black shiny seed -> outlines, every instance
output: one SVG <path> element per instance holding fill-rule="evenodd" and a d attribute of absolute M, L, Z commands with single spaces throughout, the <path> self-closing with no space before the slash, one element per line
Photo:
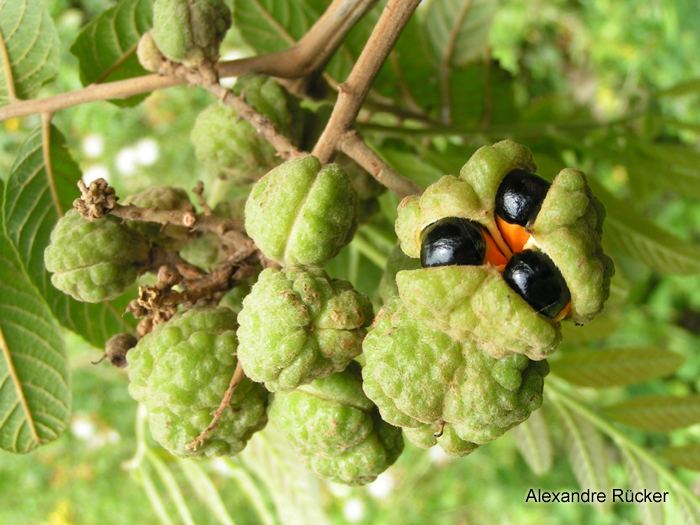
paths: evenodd
<path fill-rule="evenodd" d="M 570 293 L 562 275 L 554 263 L 545 253 L 526 250 L 513 256 L 509 261 L 504 270 L 503 277 L 507 284 L 522 297 L 537 311 L 552 318 L 559 314 L 570 300 Z"/>
<path fill-rule="evenodd" d="M 526 226 L 535 219 L 540 209 L 550 185 L 548 182 L 536 175 L 521 169 L 515 169 L 506 175 L 499 186 L 496 196 L 496 214 L 510 223 Z"/>
<path fill-rule="evenodd" d="M 421 248 L 421 267 L 427 267 L 451 265 L 481 265 L 485 261 L 486 245 L 482 228 L 476 223 L 467 219 L 454 217 L 448 217 L 435 222 L 427 227 L 424 232 Z"/>

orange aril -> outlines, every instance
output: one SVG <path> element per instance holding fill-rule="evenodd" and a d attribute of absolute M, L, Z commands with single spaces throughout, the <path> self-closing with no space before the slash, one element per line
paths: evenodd
<path fill-rule="evenodd" d="M 499 249 L 490 234 L 485 230 L 483 232 L 486 246 L 485 261 L 497 267 L 501 272 L 507 262 L 507 258 Z"/>
<path fill-rule="evenodd" d="M 512 224 L 507 222 L 498 216 L 496 216 L 496 222 L 503 238 L 514 253 L 518 253 L 523 251 L 525 245 L 530 238 L 530 234 L 525 227 L 516 224 Z"/>
<path fill-rule="evenodd" d="M 571 314 L 572 304 L 570 300 L 559 313 L 554 317 L 553 321 L 558 322 L 562 321 L 564 319 L 569 316 L 570 312 Z"/>

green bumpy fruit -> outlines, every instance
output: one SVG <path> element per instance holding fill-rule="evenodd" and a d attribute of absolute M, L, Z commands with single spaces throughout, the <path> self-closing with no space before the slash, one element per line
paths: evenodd
<path fill-rule="evenodd" d="M 439 444 L 449 453 L 459 455 L 468 453 L 479 445 L 489 442 L 529 417 L 530 413 L 541 406 L 544 377 L 549 371 L 546 361 L 532 361 L 523 355 L 516 354 L 500 359 L 491 358 L 470 339 L 457 341 L 445 333 L 434 329 L 407 312 L 397 298 L 384 305 L 363 343 L 364 367 L 362 371 L 364 392 L 377 406 L 384 420 L 393 425 L 414 429 L 406 434 L 407 438 L 420 446 Z M 431 440 L 428 434 L 439 432 L 444 423 L 443 436 Z"/>
<path fill-rule="evenodd" d="M 166 186 L 154 186 L 124 198 L 124 204 L 163 211 L 194 211 L 194 208 L 185 189 Z M 127 225 L 132 229 L 140 232 L 155 243 L 169 247 L 177 247 L 188 238 L 188 230 L 185 226 L 165 225 L 140 221 L 127 221 Z"/>
<path fill-rule="evenodd" d="M 403 448 L 401 430 L 382 421 L 374 406 L 363 393 L 360 370 L 357 363 L 352 363 L 346 370 L 303 386 L 291 392 L 275 394 L 270 407 L 269 415 L 272 428 L 278 429 L 296 450 L 305 457 L 310 465 L 318 474 L 334 481 L 351 485 L 362 485 L 372 481 L 398 458 Z"/>
<path fill-rule="evenodd" d="M 334 161 L 341 166 L 348 176 L 355 191 L 358 197 L 358 206 L 357 217 L 358 223 L 363 223 L 369 220 L 372 216 L 379 208 L 379 204 L 378 197 L 387 189 L 353 160 L 343 154 L 337 154 Z"/>
<path fill-rule="evenodd" d="M 236 351 L 237 347 L 235 314 L 227 307 L 195 308 L 177 315 L 166 323 L 160 324 L 150 333 L 143 337 L 127 355 L 130 393 L 134 399 L 145 404 L 148 410 L 149 424 L 153 438 L 174 455 L 191 456 L 233 455 L 244 448 L 249 438 L 266 424 L 267 391 L 261 386 L 245 378 L 236 388 L 229 409 L 225 410 L 215 429 L 209 434 L 202 447 L 192 451 L 185 448 L 211 421 L 212 415 L 221 402 L 237 363 Z"/>
<path fill-rule="evenodd" d="M 153 4 L 153 22 L 152 37 L 161 53 L 170 60 L 181 63 L 189 67 L 196 67 L 206 62 L 215 62 L 219 56 L 219 47 L 231 24 L 231 13 L 224 0 L 155 0 Z"/>
<path fill-rule="evenodd" d="M 397 274 L 403 270 L 415 270 L 420 268 L 420 264 L 418 260 L 406 256 L 398 245 L 390 252 L 377 291 L 377 297 L 381 304 L 388 302 L 391 299 L 398 296 L 398 287 L 396 281 Z"/>
<path fill-rule="evenodd" d="M 188 262 L 206 270 L 210 270 L 220 262 L 222 255 L 219 245 L 219 239 L 214 233 L 206 232 L 197 237 L 190 240 L 181 247 L 179 251 L 180 255 Z"/>
<path fill-rule="evenodd" d="M 45 268 L 52 273 L 51 282 L 56 288 L 80 301 L 94 303 L 110 300 L 118 296 L 134 283 L 138 275 L 149 263 L 151 247 L 149 242 L 139 233 L 129 228 L 118 219 L 110 215 L 92 222 L 85 219 L 75 210 L 70 210 L 58 222 L 51 233 L 50 242 L 44 253 Z"/>
<path fill-rule="evenodd" d="M 363 338 L 372 319 L 372 308 L 368 299 L 353 289 L 349 282 L 330 278 L 322 269 L 291 267 L 280 270 L 269 268 L 262 272 L 252 290 L 243 301 L 243 308 L 238 316 L 239 357 L 246 375 L 255 381 L 264 382 L 269 391 L 291 390 L 300 385 L 344 369 L 352 359 L 361 352 Z"/>
<path fill-rule="evenodd" d="M 199 114 L 192 129 L 190 137 L 197 159 L 210 170 L 212 174 L 233 184 L 251 183 L 257 180 L 280 162 L 275 150 L 248 122 L 240 118 L 234 108 L 215 102 Z M 238 78 L 233 90 L 236 94 L 243 97 L 248 104 L 271 121 L 277 130 L 295 142 L 299 133 L 296 117 L 299 110 L 297 102 L 280 86 L 272 78 L 255 75 L 245 75 Z"/>
<path fill-rule="evenodd" d="M 284 265 L 320 265 L 334 257 L 352 239 L 356 226 L 357 197 L 347 174 L 336 164 L 323 165 L 314 157 L 310 155 L 290 160 L 273 169 L 255 184 L 247 200 L 245 210 L 245 229 L 265 256 Z"/>
<path fill-rule="evenodd" d="M 561 340 L 560 325 L 539 314 L 503 280 L 499 272 L 493 266 L 472 266 L 454 265 L 399 271 L 396 276 L 397 287 L 403 305 L 410 314 L 417 317 L 430 327 L 444 332 L 456 340 L 470 339 L 478 344 L 481 350 L 496 358 L 501 358 L 514 353 L 521 354 L 535 360 L 541 360 L 552 354 L 558 347 Z"/>
<path fill-rule="evenodd" d="M 413 428 L 404 428 L 403 431 L 404 436 L 408 441 L 421 448 L 430 448 L 437 445 L 445 451 L 448 455 L 461 457 L 469 454 L 479 447 L 478 444 L 463 440 L 459 437 L 452 426 L 446 423 L 441 428 L 441 424 L 433 425 L 425 425 Z"/>

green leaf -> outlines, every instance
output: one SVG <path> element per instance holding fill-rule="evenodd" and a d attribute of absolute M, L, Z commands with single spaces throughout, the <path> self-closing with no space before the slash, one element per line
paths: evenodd
<path fill-rule="evenodd" d="M 685 520 L 686 525 L 700 525 L 700 505 L 696 501 L 681 497 L 677 501 L 677 505 L 681 513 Z"/>
<path fill-rule="evenodd" d="M 158 491 L 158 489 L 145 465 L 141 465 L 134 473 L 137 479 L 143 486 L 145 494 L 150 503 L 155 514 L 163 525 L 175 525 L 169 514 L 163 499 Z"/>
<path fill-rule="evenodd" d="M 612 419 L 643 430 L 665 432 L 686 427 L 700 422 L 700 393 L 683 397 L 655 395 L 640 396 L 603 408 L 603 413 Z"/>
<path fill-rule="evenodd" d="M 683 446 L 669 447 L 662 451 L 662 455 L 673 464 L 677 466 L 683 467 L 688 469 L 700 471 L 700 444 L 695 443 Z"/>
<path fill-rule="evenodd" d="M 654 470 L 646 463 L 642 461 L 631 451 L 622 446 L 620 449 L 624 462 L 625 470 L 627 474 L 629 487 L 635 490 L 643 490 L 654 491 L 659 490 L 659 483 L 658 476 Z M 638 510 L 642 525 L 662 525 L 664 522 L 664 510 L 662 504 L 652 503 L 642 503 L 635 505 Z"/>
<path fill-rule="evenodd" d="M 592 155 L 601 156 L 609 156 L 611 160 L 626 167 L 630 187 L 635 195 L 643 199 L 652 198 L 658 198 L 660 192 L 691 197 L 700 198 L 700 153 L 694 147 L 682 144 L 664 143 L 655 143 L 640 139 L 629 138 L 624 141 L 624 146 L 618 146 L 616 141 L 611 141 L 600 147 L 596 147 Z"/>
<path fill-rule="evenodd" d="M 70 413 L 70 403 L 69 370 L 62 335 L 47 306 L 30 281 L 23 268 L 18 254 L 3 228 L 0 232 L 0 356 L 0 448 L 11 452 L 26 453 L 40 445 L 56 439 L 65 429 Z M 4 185 L 0 180 L 0 193 L 4 193 Z"/>
<path fill-rule="evenodd" d="M 392 99 L 398 104 L 411 110 L 429 112 L 439 106 L 440 98 L 438 72 L 436 68 L 432 50 L 424 29 L 424 25 L 420 23 L 418 17 L 414 15 L 403 30 L 395 46 L 381 70 L 374 84 L 373 88 L 384 96 Z"/>
<path fill-rule="evenodd" d="M 425 25 L 427 34 L 437 57 L 445 67 L 463 66 L 481 55 L 487 46 L 491 24 L 499 3 L 492 0 L 431 0 L 425 7 Z"/>
<path fill-rule="evenodd" d="M 598 316 L 592 321 L 582 326 L 578 326 L 573 323 L 561 323 L 564 345 L 569 346 L 579 345 L 604 339 L 616 331 L 620 325 L 620 318 L 609 314 L 606 309 L 603 315 Z"/>
<path fill-rule="evenodd" d="M 482 120 L 489 121 L 493 107 L 492 89 L 492 76 L 487 66 L 469 64 L 477 58 L 484 55 L 492 20 L 495 14 L 498 3 L 490 0 L 432 0 L 425 6 L 424 23 L 427 38 L 432 45 L 439 84 L 441 106 L 440 117 L 445 124 L 457 123 L 461 126 L 471 126 Z"/>
<path fill-rule="evenodd" d="M 542 408 L 532 413 L 527 420 L 513 429 L 513 434 L 516 441 L 516 445 L 524 460 L 535 474 L 539 476 L 545 474 L 551 470 L 553 457 L 553 451 L 550 436 Z"/>
<path fill-rule="evenodd" d="M 26 99 L 34 97 L 40 88 L 54 78 L 58 72 L 60 47 L 57 31 L 44 2 L 33 0 L 0 0 L 0 106 L 11 102 L 13 91 L 17 98 Z"/>
<path fill-rule="evenodd" d="M 175 506 L 182 522 L 186 525 L 194 525 L 194 521 L 190 509 L 174 475 L 168 466 L 151 450 L 147 448 L 146 456 L 149 460 Z"/>
<path fill-rule="evenodd" d="M 140 64 L 136 55 L 137 44 L 142 34 L 149 30 L 152 24 L 151 0 L 122 0 L 115 5 L 102 13 L 83 28 L 69 51 L 79 60 L 80 79 L 83 85 L 88 85 L 137 77 L 146 73 Z M 141 96 L 117 102 L 122 105 L 134 105 L 145 97 Z"/>
<path fill-rule="evenodd" d="M 637 211 L 630 204 L 617 199 L 595 184 L 595 193 L 605 204 L 607 215 L 604 225 L 603 241 L 605 249 L 612 253 L 630 257 L 643 263 L 661 273 L 684 275 L 700 273 L 700 247 L 686 243 L 671 233 L 662 229 Z"/>
<path fill-rule="evenodd" d="M 700 79 L 692 79 L 683 81 L 673 85 L 658 92 L 658 96 L 681 96 L 700 92 Z"/>
<path fill-rule="evenodd" d="M 603 438 L 600 432 L 589 422 L 559 403 L 554 404 L 560 415 L 565 433 L 564 443 L 569 461 L 575 476 L 581 488 L 599 491 L 609 492 L 610 485 L 608 474 L 608 457 Z M 609 502 L 603 504 L 595 503 L 601 507 L 607 506 Z"/>
<path fill-rule="evenodd" d="M 320 15 L 320 11 L 311 6 L 307 1 L 299 2 L 295 0 L 233 0 L 233 24 L 240 32 L 245 41 L 258 53 L 269 53 L 282 50 L 290 47 L 303 36 Z"/>
<path fill-rule="evenodd" d="M 276 507 L 278 515 L 285 525 L 325 525 L 330 522 L 321 505 L 320 489 L 318 479 L 301 464 L 299 456 L 292 451 L 287 444 L 274 435 L 269 427 L 260 432 L 256 433 L 239 456 L 245 465 L 259 477 L 267 487 Z"/>
<path fill-rule="evenodd" d="M 652 379 L 664 377 L 671 374 L 683 364 L 684 358 L 679 354 L 659 348 L 647 347 L 640 348 L 623 348 L 585 349 L 569 350 L 561 353 L 559 358 L 550 361 L 550 366 L 553 373 L 574 384 L 581 386 L 601 388 L 639 383 Z"/>
<path fill-rule="evenodd" d="M 417 155 L 412 151 L 406 151 L 388 148 L 384 148 L 379 153 L 396 171 L 404 175 L 412 180 L 422 187 L 426 187 L 438 180 L 444 173 L 434 166 Z"/>
<path fill-rule="evenodd" d="M 229 513 L 214 483 L 200 466 L 196 460 L 178 458 L 179 465 L 189 482 L 192 489 L 197 496 L 207 508 L 213 517 L 222 525 L 235 525 L 234 520 Z"/>
<path fill-rule="evenodd" d="M 381 8 L 377 6 L 367 11 L 349 32 L 330 60 L 325 70 L 328 75 L 337 82 L 344 80 L 348 75 L 365 45 L 381 12 Z M 318 18 L 329 5 L 328 0 L 307 0 L 317 14 L 314 18 Z M 385 64 L 382 69 L 382 79 L 384 83 L 399 83 L 389 66 Z M 388 62 L 394 60 L 390 54 Z M 372 87 L 374 89 L 377 81 Z"/>
<path fill-rule="evenodd" d="M 49 129 L 50 154 L 50 169 L 47 168 L 41 128 L 35 130 L 20 148 L 11 171 L 2 203 L 2 215 L 8 237 L 19 255 L 28 277 L 43 296 L 59 322 L 66 327 L 78 333 L 95 346 L 102 347 L 108 338 L 115 333 L 129 330 L 130 326 L 121 318 L 120 311 L 110 304 L 90 304 L 78 302 L 55 289 L 52 285 L 43 264 L 43 252 L 49 241 L 50 233 L 59 216 L 71 207 L 73 199 L 77 196 L 76 184 L 80 176 L 80 171 L 67 149 L 64 138 L 54 126 Z"/>
<path fill-rule="evenodd" d="M 269 53 L 287 49 L 299 41 L 330 4 L 325 0 L 308 0 L 301 2 L 290 0 L 234 0 L 233 18 L 235 27 L 239 30 L 244 40 L 258 53 Z M 347 76 L 364 45 L 378 16 L 377 11 L 372 11 L 364 16 L 348 34 L 327 65 L 326 72 L 334 81 L 339 82 Z"/>
<path fill-rule="evenodd" d="M 489 62 L 485 62 L 454 68 L 450 71 L 448 85 L 443 98 L 447 105 L 443 110 L 443 117 L 449 115 L 449 121 L 462 128 L 473 128 L 482 125 L 503 122 L 512 122 L 515 117 L 515 107 L 513 95 L 513 85 L 511 77 L 505 71 Z"/>
<path fill-rule="evenodd" d="M 274 517 L 272 509 L 265 497 L 252 473 L 242 467 L 239 462 L 230 457 L 223 459 L 227 467 L 227 475 L 231 477 L 236 483 L 241 493 L 245 495 L 247 499 L 258 515 L 261 525 L 274 525 L 277 523 Z"/>

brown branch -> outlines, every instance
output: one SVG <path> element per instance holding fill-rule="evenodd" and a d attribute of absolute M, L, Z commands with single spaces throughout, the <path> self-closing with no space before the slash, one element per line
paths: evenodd
<path fill-rule="evenodd" d="M 40 113 L 53 113 L 59 110 L 81 104 L 104 100 L 121 99 L 144 93 L 175 86 L 184 83 L 179 79 L 162 77 L 158 75 L 152 74 L 129 79 L 100 84 L 94 84 L 78 90 L 40 99 L 25 100 L 0 108 L 0 121 Z"/>
<path fill-rule="evenodd" d="M 204 184 L 200 179 L 196 184 L 192 191 L 195 195 L 199 204 L 202 209 L 204 214 L 208 216 L 214 214 L 211 208 L 207 202 L 204 193 Z"/>
<path fill-rule="evenodd" d="M 332 157 L 343 134 L 348 131 L 356 118 L 375 78 L 413 12 L 421 0 L 389 0 L 346 81 L 338 86 L 339 94 L 337 102 L 327 125 L 313 150 L 313 154 L 322 162 L 328 162 Z"/>
<path fill-rule="evenodd" d="M 215 430 L 226 409 L 230 407 L 231 400 L 237 387 L 245 377 L 240 361 L 238 361 L 235 369 L 228 386 L 220 403 L 213 415 L 211 422 L 207 426 L 197 437 L 185 446 L 186 450 L 191 451 L 196 450 L 203 445 L 205 441 L 212 431 Z"/>
<path fill-rule="evenodd" d="M 325 63 L 340 44 L 348 32 L 365 12 L 374 4 L 376 0 L 333 0 L 321 17 L 299 41 L 289 49 L 269 54 L 217 63 L 218 74 L 221 78 L 236 76 L 246 73 L 255 73 L 284 78 L 297 78 L 306 76 L 320 67 Z M 76 105 L 103 100 L 122 99 L 137 95 L 184 84 L 184 79 L 151 74 L 134 78 L 100 84 L 93 84 L 82 89 L 46 98 L 29 100 L 13 103 L 0 109 L 0 121 L 38 113 L 51 113 Z"/>
<path fill-rule="evenodd" d="M 255 247 L 253 241 L 237 229 L 237 225 L 234 221 L 213 215 L 198 215 L 191 211 L 173 210 L 162 210 L 143 208 L 132 205 L 122 205 L 116 204 L 109 213 L 125 220 L 149 222 L 165 225 L 183 226 L 195 232 L 211 232 L 218 236 L 233 255 L 249 251 Z"/>
<path fill-rule="evenodd" d="M 220 264 L 208 274 L 187 263 L 181 264 L 174 258 L 174 265 L 170 266 L 166 264 L 158 268 L 156 284 L 139 287 L 139 296 L 128 304 L 127 311 L 140 320 L 137 326 L 137 333 L 141 337 L 150 332 L 155 325 L 166 322 L 175 315 L 180 306 L 191 307 L 203 301 L 214 304 L 220 300 L 223 294 L 232 288 L 239 282 L 257 273 L 263 260 L 260 253 L 254 248 L 247 252 L 232 256 Z M 177 285 L 178 289 L 173 288 Z"/>
<path fill-rule="evenodd" d="M 343 135 L 338 145 L 339 149 L 354 160 L 380 183 L 401 197 L 414 194 L 420 194 L 422 190 L 415 183 L 396 172 L 383 161 L 363 140 L 356 131 L 352 130 Z"/>
<path fill-rule="evenodd" d="M 185 279 L 193 280 L 203 277 L 207 272 L 183 259 L 177 251 L 165 249 L 159 246 L 153 246 L 149 265 L 145 268 L 144 272 L 155 272 L 160 271 L 162 267 L 168 268 L 171 272 L 175 272 Z M 159 280 L 163 280 L 159 275 Z"/>

